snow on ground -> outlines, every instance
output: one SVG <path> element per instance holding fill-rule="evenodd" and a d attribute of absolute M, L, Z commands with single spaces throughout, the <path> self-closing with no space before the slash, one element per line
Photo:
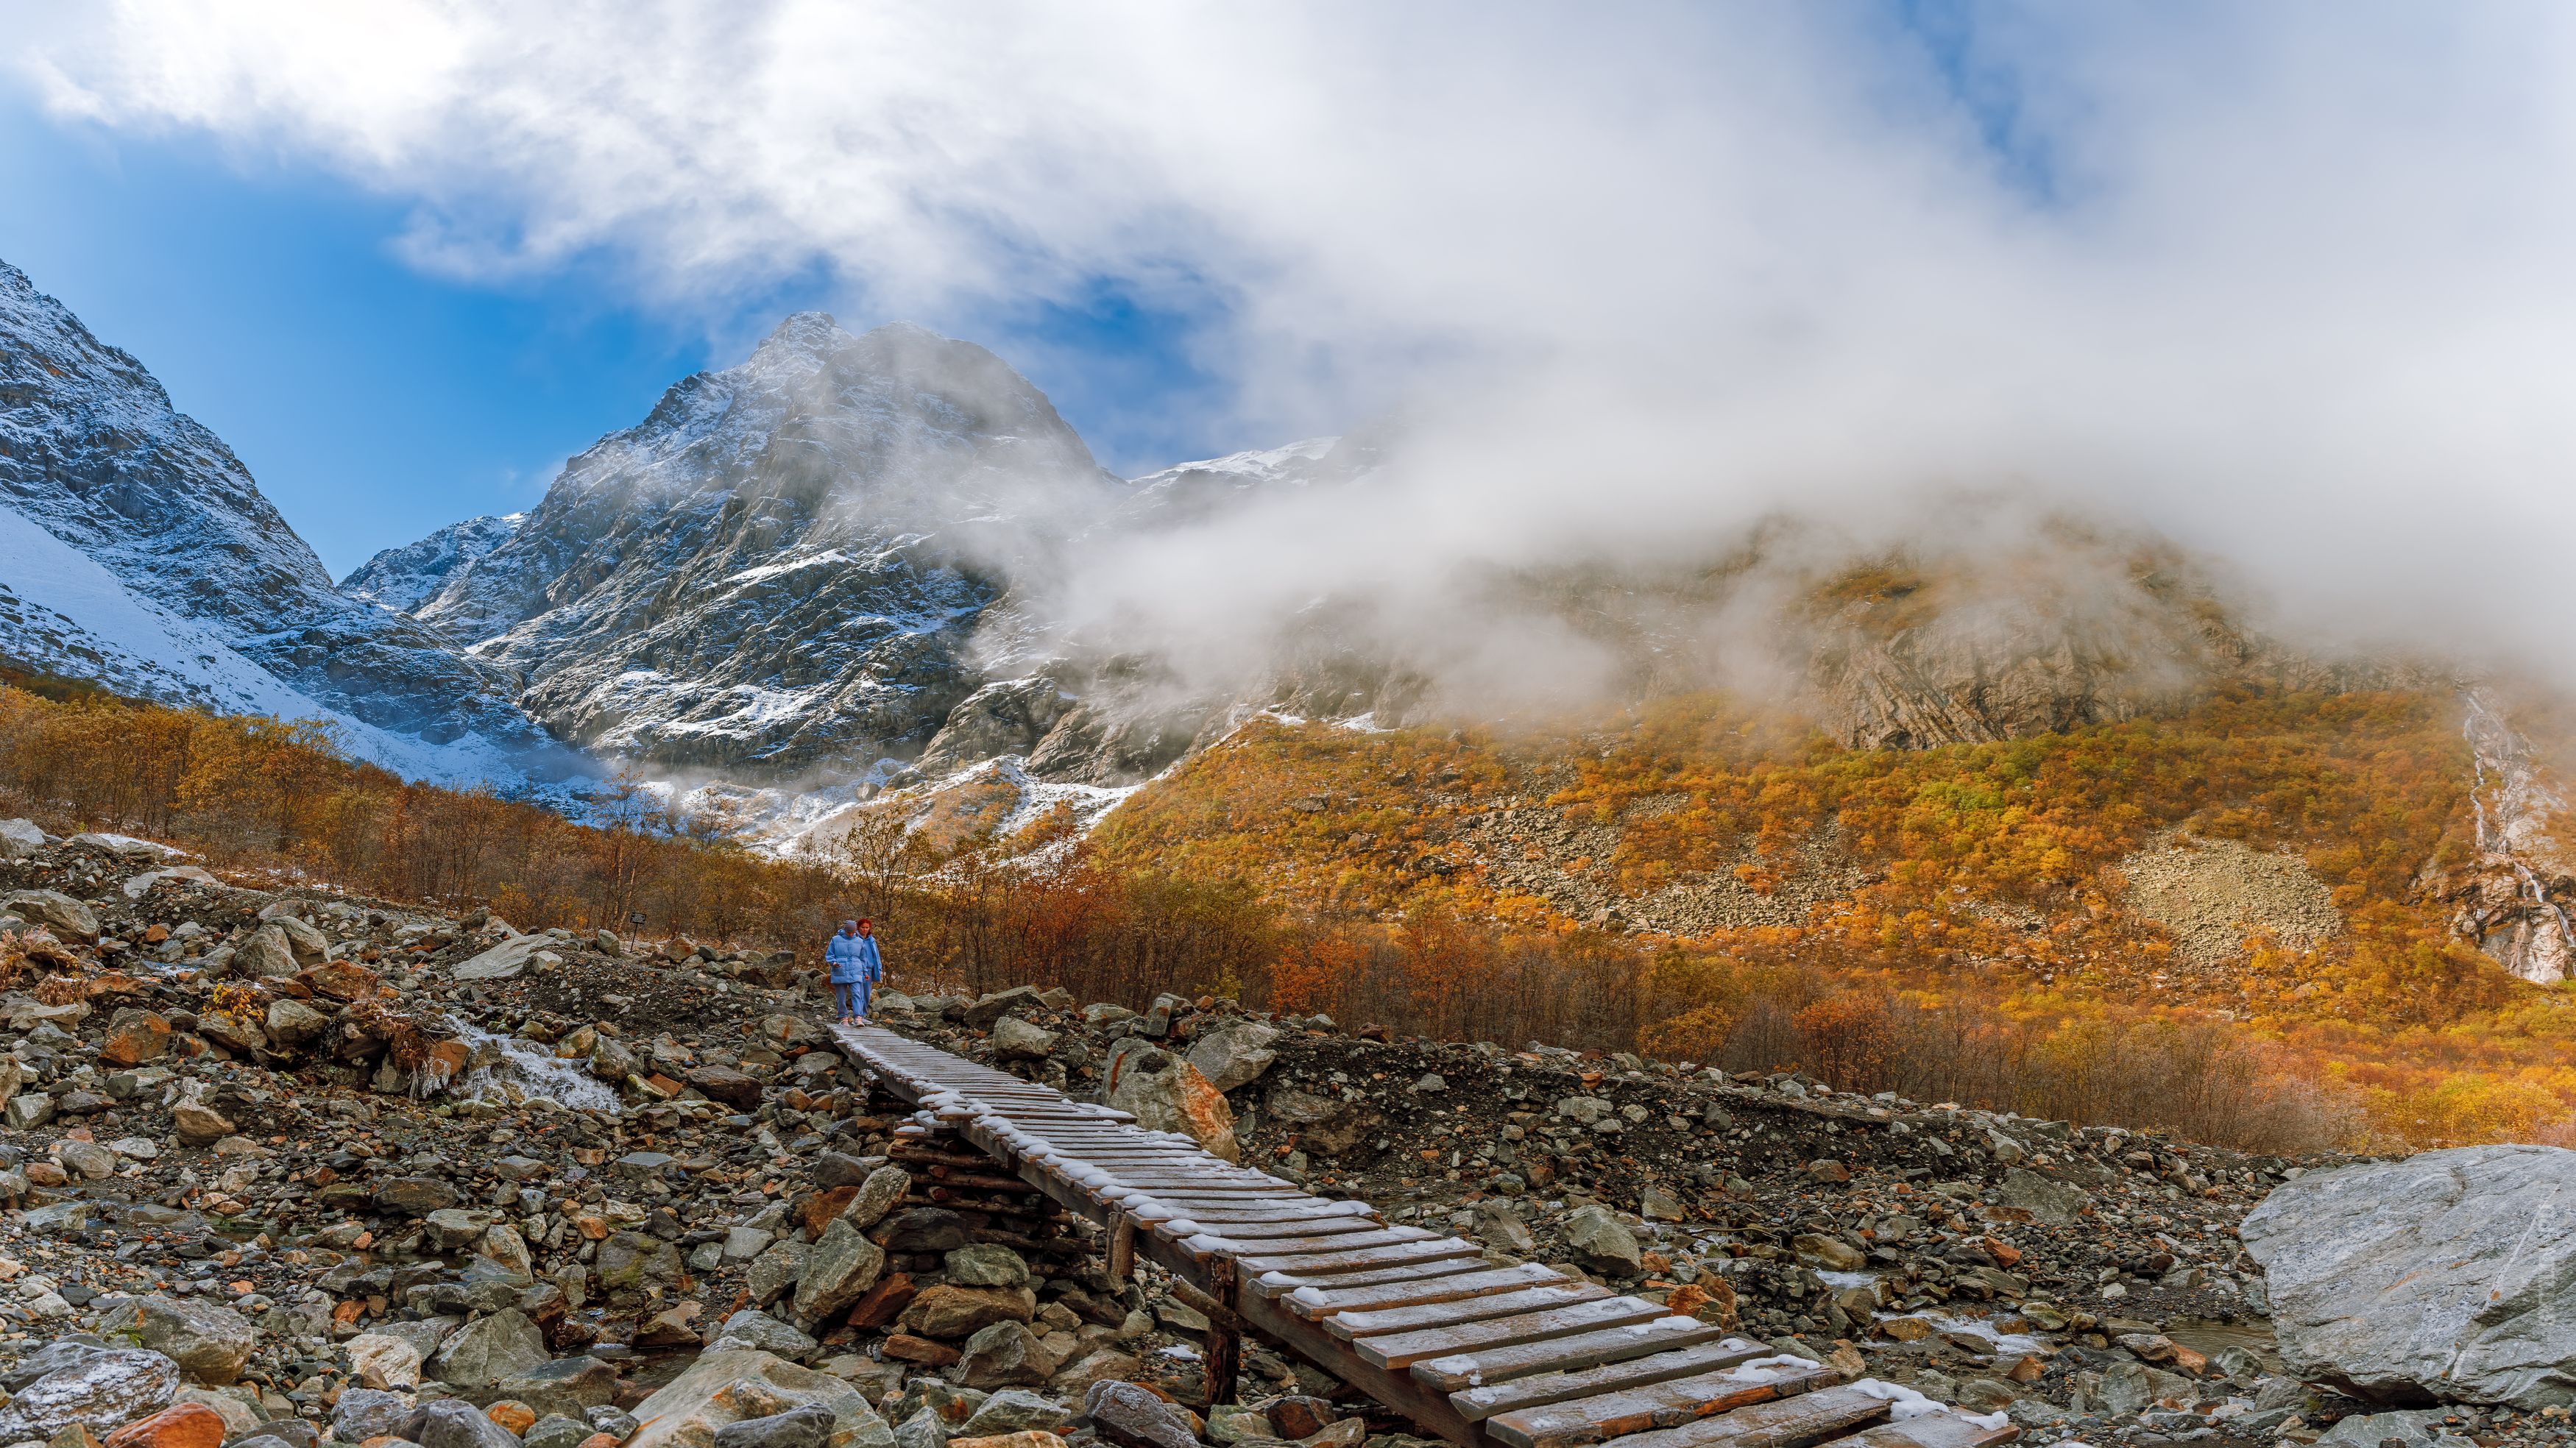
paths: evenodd
<path fill-rule="evenodd" d="M 133 592 L 109 571 L 12 508 L 0 505 L 0 655 L 59 676 L 88 678 L 117 693 L 221 713 L 262 715 L 325 723 L 344 753 L 413 778 L 458 785 L 519 777 L 518 767 L 476 735 L 443 747 L 397 736 L 320 705 L 232 648 L 214 625 L 176 615 Z"/>

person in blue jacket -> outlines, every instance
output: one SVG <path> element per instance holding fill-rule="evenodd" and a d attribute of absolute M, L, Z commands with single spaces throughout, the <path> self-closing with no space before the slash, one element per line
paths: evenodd
<path fill-rule="evenodd" d="M 825 955 L 834 992 L 838 1022 L 844 1024 L 864 1024 L 875 984 L 883 980 L 884 972 L 880 951 L 869 920 L 844 921 L 839 931 L 828 942 Z"/>

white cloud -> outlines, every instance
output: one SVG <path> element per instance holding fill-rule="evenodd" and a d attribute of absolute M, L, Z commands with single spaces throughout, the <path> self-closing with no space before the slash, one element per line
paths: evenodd
<path fill-rule="evenodd" d="M 1007 318 L 1028 297 L 1073 298 L 1102 276 L 1211 316 L 1206 361 L 1238 384 L 1245 445 L 1403 400 L 1444 425 L 1445 445 L 1360 514 L 1288 510 L 1130 560 L 1111 592 L 1125 605 L 1200 612 L 1273 605 L 1308 590 L 1594 550 L 1631 556 L 1695 548 L 1783 502 L 1885 520 L 1885 500 L 1941 485 L 2017 482 L 2229 554 L 2314 625 L 2403 631 L 2438 616 L 2447 634 L 2576 668 L 2558 621 L 2557 559 L 2576 520 L 2576 406 L 2571 14 L 2558 8 L 2363 5 L 1963 7 L 1951 82 L 1929 45 L 1877 6 L 987 5 L 388 3 L 363 7 L 135 0 L 91 19 L 33 21 L 16 68 L 57 113 L 117 129 L 190 128 L 321 163 L 419 206 L 410 254 L 463 275 L 613 262 L 663 305 L 691 309 L 823 265 L 872 313 Z"/>

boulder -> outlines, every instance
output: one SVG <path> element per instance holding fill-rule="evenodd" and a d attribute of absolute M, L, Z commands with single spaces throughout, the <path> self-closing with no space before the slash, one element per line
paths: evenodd
<path fill-rule="evenodd" d="M 1085 1412 L 1101 1437 L 1123 1448 L 1198 1448 L 1197 1436 L 1185 1413 L 1150 1390 L 1131 1382 L 1107 1379 L 1093 1384 L 1085 1396 Z"/>
<path fill-rule="evenodd" d="M 2238 1235 L 2265 1272 L 2282 1358 L 2295 1374 L 2377 1402 L 2462 1401 L 2511 1404 L 2528 1409 L 2576 1402 L 2576 1271 L 2576 1219 L 2562 1204 L 2576 1193 L 2576 1150 L 2530 1145 L 2489 1145 L 2430 1152 L 2406 1159 L 2308 1173 L 2275 1190 L 2241 1225 Z"/>
<path fill-rule="evenodd" d="M 1240 1161 L 1240 1150 L 1233 1133 L 1233 1115 L 1222 1092 L 1186 1060 L 1132 1037 L 1123 1039 L 1111 1056 L 1106 1103 L 1133 1114 L 1142 1128 L 1186 1134 L 1209 1153 L 1229 1162 Z"/>
<path fill-rule="evenodd" d="M 1033 987 L 1023 985 L 983 996 L 957 1009 L 957 1018 L 972 1029 L 990 1029 L 1000 1019 L 1015 1009 L 1043 1007 L 1039 992 Z"/>
<path fill-rule="evenodd" d="M 58 936 L 85 942 L 96 941 L 100 932 L 96 915 L 87 905 L 75 898 L 56 890 L 18 890 L 0 899 L 0 910 L 7 910 L 25 919 L 44 926 Z"/>
<path fill-rule="evenodd" d="M 328 959 L 329 939 L 317 928 L 299 917 L 287 915 L 275 918 L 271 924 L 286 936 L 292 954 L 299 967 L 309 967 L 321 964 Z"/>
<path fill-rule="evenodd" d="M 231 1309 L 204 1302 L 155 1294 L 125 1303 L 107 1316 L 100 1326 L 101 1335 L 130 1335 L 147 1348 L 173 1359 L 192 1379 L 218 1386 L 234 1383 L 257 1342 L 257 1333 L 250 1321 Z"/>
<path fill-rule="evenodd" d="M 505 1377 L 493 1385 L 493 1391 L 503 1398 L 524 1403 L 539 1414 L 580 1418 L 587 1410 L 613 1403 L 620 1384 L 614 1366 L 585 1354 L 538 1363 Z"/>
<path fill-rule="evenodd" d="M 239 946 L 233 958 L 235 973 L 253 977 L 277 977 L 294 975 L 300 968 L 289 937 L 277 922 L 272 921 L 257 930 Z"/>
<path fill-rule="evenodd" d="M 522 1437 L 522 1448 L 579 1448 L 597 1432 L 589 1423 L 577 1417 L 551 1414 L 537 1420 Z"/>
<path fill-rule="evenodd" d="M 1867 1259 L 1863 1252 L 1838 1238 L 1810 1233 L 1794 1236 L 1790 1245 L 1799 1260 L 1818 1270 L 1841 1272 L 1855 1272 L 1866 1266 Z"/>
<path fill-rule="evenodd" d="M 830 1222 L 814 1245 L 798 1281 L 792 1307 L 799 1326 L 810 1331 L 850 1305 L 874 1285 L 885 1267 L 885 1253 L 847 1220 L 837 1218 Z"/>
<path fill-rule="evenodd" d="M 45 842 L 45 833 L 31 821 L 24 818 L 0 819 L 0 861 L 28 858 L 43 850 Z"/>
<path fill-rule="evenodd" d="M 1035 1316 L 1035 1295 L 1024 1287 L 1015 1289 L 971 1288 L 941 1282 L 920 1292 L 898 1320 L 907 1330 L 927 1338 L 946 1339 L 968 1337 L 987 1326 L 1004 1321 L 1027 1323 Z"/>
<path fill-rule="evenodd" d="M 724 1321 L 710 1350 L 750 1349 L 768 1352 L 798 1362 L 808 1361 L 820 1346 L 812 1337 L 757 1310 L 745 1309 L 734 1313 Z"/>
<path fill-rule="evenodd" d="M 85 1347 L 79 1354 L 61 1354 L 55 1366 L 16 1389 L 6 1407 L 0 1407 L 0 1441 L 12 1443 L 48 1439 L 61 1430 L 78 1423 L 100 1435 L 169 1405 L 179 1386 L 180 1366 L 165 1354 L 143 1349 L 97 1349 Z"/>
<path fill-rule="evenodd" d="M 835 1436 L 845 1436 L 845 1448 L 894 1448 L 892 1431 L 852 1384 L 840 1378 L 801 1368 L 774 1355 L 756 1350 L 703 1353 L 688 1369 L 631 1410 L 644 1425 L 622 1448 L 705 1448 L 722 1428 L 745 1419 L 771 1416 L 807 1405 L 821 1406 L 833 1414 Z"/>
<path fill-rule="evenodd" d="M 1005 1016 L 993 1025 L 990 1039 L 996 1056 L 1005 1060 L 1028 1060 L 1043 1059 L 1052 1053 L 1058 1038 L 1056 1034 L 1016 1017 Z"/>
<path fill-rule="evenodd" d="M 172 1107 L 174 1130 L 182 1145 L 202 1147 L 237 1133 L 234 1123 L 217 1111 L 197 1101 L 182 1100 Z"/>
<path fill-rule="evenodd" d="M 513 1307 L 475 1319 L 443 1341 L 430 1365 L 435 1376 L 456 1389 L 487 1389 L 550 1360 L 542 1331 L 526 1314 Z"/>
<path fill-rule="evenodd" d="M 299 1000 L 284 998 L 271 1003 L 265 1013 L 264 1024 L 266 1032 L 273 1041 L 290 1046 L 302 1046 L 319 1038 L 332 1024 L 332 1018 Z"/>
<path fill-rule="evenodd" d="M 82 832 L 69 837 L 66 843 L 72 846 L 94 850 L 131 860 L 165 860 L 186 858 L 186 852 L 164 844 L 125 835 L 103 832 Z"/>
<path fill-rule="evenodd" d="M 1262 1022 L 1242 1019 L 1202 1035 L 1189 1052 L 1187 1059 L 1219 1092 L 1228 1092 L 1257 1080 L 1276 1061 L 1276 1052 L 1271 1048 L 1279 1038 L 1278 1029 Z"/>
<path fill-rule="evenodd" d="M 123 1067 L 137 1066 L 159 1058 L 168 1050 L 172 1028 L 167 1020 L 153 1011 L 137 1008 L 128 1008 L 117 1011 L 110 1021 L 106 1037 L 99 1050 L 99 1059 L 106 1064 Z"/>
<path fill-rule="evenodd" d="M 593 1275 L 595 1282 L 608 1291 L 639 1291 L 650 1285 L 676 1284 L 684 1268 L 677 1246 L 630 1230 L 614 1233 L 599 1245 Z"/>
<path fill-rule="evenodd" d="M 1052 1431 L 1067 1425 L 1073 1413 L 1067 1406 L 1021 1388 L 1006 1388 L 987 1398 L 955 1432 L 961 1437 L 982 1437 L 1029 1431 Z"/>
<path fill-rule="evenodd" d="M 758 1079 L 738 1069 L 709 1065 L 690 1070 L 684 1078 L 685 1084 L 695 1088 L 710 1099 L 732 1105 L 743 1111 L 751 1111 L 759 1107 L 763 1086 Z"/>
<path fill-rule="evenodd" d="M 1296 1146 L 1312 1155 L 1335 1157 L 1354 1149 L 1380 1121 L 1377 1112 L 1363 1105 L 1323 1096 L 1283 1085 L 1270 1089 L 1263 1106 L 1272 1122 L 1297 1129 Z"/>
<path fill-rule="evenodd" d="M 2091 1202 L 2089 1195 L 2075 1186 L 2046 1177 L 2021 1167 L 2012 1167 L 2006 1173 L 1997 1198 L 2002 1204 L 2029 1210 L 2040 1222 L 2061 1226 L 2074 1224 L 2082 1209 Z"/>
<path fill-rule="evenodd" d="M 434 1402 L 417 1411 L 406 1424 L 403 1436 L 425 1448 L 520 1448 L 516 1436 L 465 1401 L 451 1398 Z"/>
<path fill-rule="evenodd" d="M 967 1387 L 987 1390 L 1010 1385 L 1036 1385 L 1045 1383 L 1057 1366 L 1053 1355 L 1046 1350 L 1028 1325 L 1014 1320 L 990 1324 L 974 1333 L 964 1346 L 958 1369 L 959 1380 Z"/>
<path fill-rule="evenodd" d="M 380 1184 L 373 1196 L 374 1205 L 385 1212 L 424 1218 L 437 1211 L 454 1206 L 461 1199 L 455 1188 L 440 1178 L 424 1176 L 392 1178 Z"/>
<path fill-rule="evenodd" d="M 1566 1239 L 1577 1260 L 1598 1270 L 1632 1275 L 1642 1269 L 1642 1252 L 1633 1232 L 1610 1211 L 1598 1205 L 1588 1205 L 1570 1214 L 1565 1225 Z"/>
<path fill-rule="evenodd" d="M 361 1443 L 368 1439 L 397 1433 L 416 1409 L 408 1393 L 380 1390 L 368 1387 L 344 1388 L 333 1407 L 330 1423 L 332 1439 L 349 1443 Z M 415 1349 L 412 1355 L 416 1365 L 419 1356 Z"/>
<path fill-rule="evenodd" d="M 171 1406 L 121 1427 L 105 1439 L 105 1448 L 220 1448 L 228 1434 L 226 1420 L 211 1408 L 198 1403 L 174 1402 Z"/>
<path fill-rule="evenodd" d="M 541 934 L 515 936 L 453 967 L 450 973 L 454 979 L 462 981 L 493 981 L 515 979 L 525 972 L 533 956 L 550 943 L 550 938 Z"/>
<path fill-rule="evenodd" d="M 716 1429 L 713 1440 L 714 1448 L 826 1448 L 837 1422 L 831 1408 L 811 1403 L 768 1416 L 743 1419 Z"/>
<path fill-rule="evenodd" d="M 858 1192 L 840 1214 L 841 1219 L 864 1231 L 881 1222 L 910 1187 L 910 1177 L 903 1169 L 889 1165 L 877 1167 L 860 1183 Z"/>
<path fill-rule="evenodd" d="M 959 1248 L 945 1254 L 944 1265 L 946 1280 L 965 1287 L 1013 1288 L 1027 1286 L 1030 1280 L 1030 1270 L 1026 1261 L 1008 1246 L 983 1242 Z"/>

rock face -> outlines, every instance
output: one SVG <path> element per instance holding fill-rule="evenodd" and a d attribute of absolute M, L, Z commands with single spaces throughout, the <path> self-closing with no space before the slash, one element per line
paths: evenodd
<path fill-rule="evenodd" d="M 513 536 L 528 515 L 524 512 L 505 515 L 486 515 L 447 526 L 411 544 L 383 550 L 339 582 L 344 595 L 406 614 L 436 594 L 449 580 Z"/>
<path fill-rule="evenodd" d="M 2330 1382 L 2371 1400 L 2401 1404 L 2431 1399 L 2538 1406 L 2576 1402 L 2576 1232 L 2564 1204 L 2576 1190 L 2576 1151 L 2541 1146 L 2499 1145 L 2430 1152 L 2398 1162 L 2363 1164 L 2303 1176 L 2274 1191 L 2241 1225 L 2244 1246 L 2265 1268 L 2283 1359 L 2302 1376 Z"/>
<path fill-rule="evenodd" d="M 35 665 L 91 678 L 63 629 L 112 612 L 202 624 L 205 644 L 235 652 L 286 691 L 395 735 L 443 745 L 474 736 L 511 750 L 542 747 L 544 737 L 512 703 L 504 677 L 452 651 L 436 633 L 398 613 L 343 595 L 220 438 L 173 409 L 163 388 L 135 358 L 98 340 L 60 303 L 37 292 L 25 274 L 0 262 L 0 508 L 93 563 L 134 601 L 68 598 L 105 580 L 68 578 L 61 567 L 19 569 L 0 593 L 0 650 L 36 654 Z M 145 659 L 131 679 L 104 665 L 108 683 L 178 702 L 237 708 L 257 704 L 255 681 L 227 688 L 167 660 Z M 183 638 L 154 648 L 201 647 Z"/>
<path fill-rule="evenodd" d="M 789 317 L 741 366 L 681 381 L 640 425 L 604 439 L 572 460 L 514 535 L 447 581 L 416 615 L 524 682 L 524 702 L 565 739 L 674 762 L 776 769 L 917 753 L 980 683 L 963 657 L 973 626 L 1031 542 L 1026 529 L 1101 511 L 1122 491 L 1040 393 L 985 349 L 899 324 L 854 337 L 819 312 Z"/>

